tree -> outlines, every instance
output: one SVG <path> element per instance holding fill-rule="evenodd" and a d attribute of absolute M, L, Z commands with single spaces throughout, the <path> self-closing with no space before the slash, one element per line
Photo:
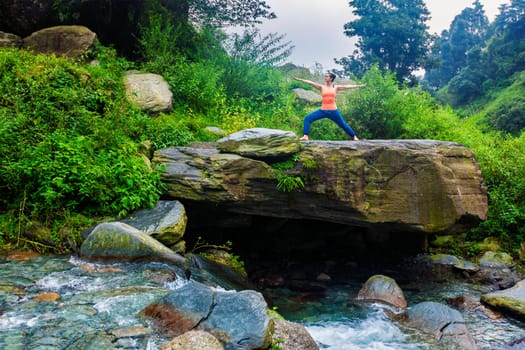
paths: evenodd
<path fill-rule="evenodd" d="M 441 37 L 436 40 L 432 50 L 432 57 L 435 57 L 440 62 L 439 67 L 428 70 L 425 75 L 425 80 L 435 91 L 444 86 L 464 68 L 467 64 L 468 55 L 469 51 L 476 47 L 480 47 L 484 46 L 489 23 L 484 11 L 482 4 L 477 0 L 472 3 L 473 7 L 467 7 L 461 13 L 455 17 L 448 30 L 442 32 Z"/>
<path fill-rule="evenodd" d="M 203 24 L 216 27 L 231 25 L 252 25 L 264 18 L 269 19 L 275 18 L 275 14 L 271 12 L 268 4 L 262 0 L 107 0 L 0 0 L 0 12 L 5 16 L 0 16 L 0 27 L 4 31 L 24 36 L 44 27 L 64 24 L 69 25 L 84 25 L 96 32 L 99 39 L 104 45 L 113 46 L 122 54 L 132 56 L 137 48 L 140 34 L 139 26 L 145 23 L 153 10 L 156 14 L 169 13 L 175 27 L 181 32 L 180 36 L 191 36 L 193 29 L 191 24 Z"/>
<path fill-rule="evenodd" d="M 517 72 L 525 70 L 525 38 L 523 34 L 525 31 L 525 0 L 512 0 L 510 4 L 500 6 L 500 13 L 496 18 L 491 29 L 492 36 L 488 42 L 484 55 L 487 72 L 491 79 L 500 82 L 507 79 Z"/>
<path fill-rule="evenodd" d="M 525 27 L 525 0 L 511 0 L 511 4 L 503 4 L 500 8 L 500 14 L 496 18 L 494 22 L 494 31 L 499 32 L 509 29 L 513 32 L 520 33 L 524 33 L 522 31 Z"/>
<path fill-rule="evenodd" d="M 261 18 L 272 19 L 276 17 L 274 13 L 270 11 L 270 6 L 265 1 L 259 0 L 162 0 L 168 3 L 174 4 L 181 3 L 185 4 L 189 20 L 195 23 L 206 23 L 213 26 L 244 25 L 250 25 L 258 23 Z"/>
<path fill-rule="evenodd" d="M 429 12 L 422 0 L 352 0 L 349 5 L 354 8 L 353 13 L 359 18 L 354 21 L 345 24 L 345 34 L 350 37 L 358 35 L 357 49 L 353 54 L 337 62 L 343 64 L 347 73 L 360 75 L 352 69 L 366 70 L 376 64 L 384 71 L 390 71 L 395 73 L 399 82 L 412 78 L 412 72 L 427 65 L 426 58 L 428 54 L 432 38 L 427 31 L 428 27 L 426 23 L 429 19 Z"/>
<path fill-rule="evenodd" d="M 285 36 L 285 34 L 270 33 L 264 36 L 261 35 L 259 29 L 245 30 L 242 34 L 233 33 L 225 43 L 226 49 L 232 59 L 244 61 L 251 64 L 266 66 L 272 66 L 281 63 L 290 56 L 294 47 L 290 41 L 281 43 Z"/>
<path fill-rule="evenodd" d="M 282 42 L 285 36 L 272 33 L 262 36 L 259 29 L 246 30 L 241 34 L 233 33 L 224 44 L 228 54 L 219 65 L 224 69 L 222 82 L 228 95 L 233 96 L 251 98 L 257 97 L 261 100 L 271 100 L 279 94 L 280 84 L 275 84 L 274 74 L 272 68 L 276 65 L 283 62 L 291 53 L 294 47 L 288 42 Z"/>

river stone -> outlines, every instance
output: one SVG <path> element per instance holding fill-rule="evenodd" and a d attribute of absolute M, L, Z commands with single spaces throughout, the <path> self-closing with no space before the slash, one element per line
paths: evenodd
<path fill-rule="evenodd" d="M 200 331 L 190 331 L 183 334 L 177 337 L 171 341 L 167 343 L 161 345 L 161 350 L 223 350 L 224 348 L 222 344 L 215 337 L 209 333 L 204 331 Z"/>
<path fill-rule="evenodd" d="M 444 265 L 449 265 L 460 270 L 468 272 L 476 272 L 479 270 L 479 266 L 471 262 L 464 260 L 452 255 L 446 254 L 435 254 L 427 256 L 428 261 L 433 264 Z"/>
<path fill-rule="evenodd" d="M 218 338 L 225 343 L 225 350 L 242 349 L 254 349 L 265 348 L 269 346 L 271 341 L 271 325 L 270 318 L 267 312 L 268 305 L 261 294 L 252 290 L 244 290 L 236 293 L 231 292 L 217 291 L 215 297 L 215 306 L 211 314 L 202 324 L 203 329 L 207 329 Z"/>
<path fill-rule="evenodd" d="M 405 298 L 403 292 L 394 279 L 383 275 L 374 275 L 367 280 L 357 295 L 356 300 L 373 301 L 381 301 L 403 309 L 407 307 L 407 303 Z"/>
<path fill-rule="evenodd" d="M 204 130 L 213 135 L 216 135 L 222 137 L 226 135 L 227 133 L 226 131 L 218 127 L 214 126 L 207 126 Z"/>
<path fill-rule="evenodd" d="M 486 294 L 481 296 L 481 302 L 502 312 L 513 316 L 522 320 L 525 320 L 525 279 L 517 283 L 512 287 L 507 289 Z"/>
<path fill-rule="evenodd" d="M 494 350 L 524 350 L 525 348 L 525 337 L 522 336 L 521 338 L 515 339 L 511 341 L 503 346 L 496 349 Z"/>
<path fill-rule="evenodd" d="M 455 268 L 462 271 L 474 273 L 480 270 L 480 267 L 476 264 L 472 262 L 464 260 L 460 260 L 455 264 L 453 265 Z"/>
<path fill-rule="evenodd" d="M 407 324 L 412 327 L 416 328 L 423 332 L 433 335 L 437 342 L 448 349 L 467 350 L 475 350 L 479 349 L 474 339 L 468 330 L 465 322 L 460 312 L 438 302 L 422 302 L 408 309 L 405 313 Z"/>
<path fill-rule="evenodd" d="M 89 235 L 82 245 L 80 251 L 80 257 L 95 260 L 108 260 L 131 261 L 139 259 L 154 260 L 159 260 L 173 263 L 180 266 L 185 264 L 186 260 L 153 238 L 131 226 L 120 222 L 100 223 Z"/>
<path fill-rule="evenodd" d="M 210 288 L 200 283 L 191 280 L 189 283 L 178 289 L 170 293 L 157 302 L 149 305 L 139 313 L 142 315 L 152 318 L 155 324 L 172 332 L 177 336 L 196 328 L 198 324 L 208 316 L 212 308 L 214 300 L 214 293 Z"/>
<path fill-rule="evenodd" d="M 311 90 L 308 90 L 300 88 L 296 88 L 291 91 L 296 95 L 297 99 L 303 102 L 310 104 L 317 104 L 322 101 L 321 95 Z"/>
<path fill-rule="evenodd" d="M 477 246 L 484 251 L 494 251 L 494 252 L 498 251 L 502 251 L 501 244 L 500 246 L 499 239 L 496 237 L 487 237 L 481 242 L 476 243 Z"/>
<path fill-rule="evenodd" d="M 169 112 L 172 108 L 172 97 L 173 95 L 169 86 L 165 79 L 160 75 L 149 73 L 140 73 L 128 72 L 123 79 L 127 98 L 145 112 L 155 114 L 162 112 Z"/>
<path fill-rule="evenodd" d="M 139 337 L 141 337 L 152 334 L 152 330 L 141 325 L 137 325 L 139 326 L 132 326 L 130 327 L 117 329 L 112 331 L 111 334 L 118 338 Z"/>
<path fill-rule="evenodd" d="M 276 318 L 272 319 L 274 326 L 274 330 L 272 336 L 272 344 L 274 344 L 276 349 L 287 350 L 318 350 L 319 348 L 317 344 L 305 327 L 297 323 L 292 322 Z"/>
<path fill-rule="evenodd" d="M 15 34 L 7 33 L 0 31 L 0 48 L 4 47 L 8 47 L 19 48 L 22 46 L 22 38 L 21 38 Z"/>
<path fill-rule="evenodd" d="M 35 32 L 23 39 L 23 47 L 32 50 L 37 53 L 46 54 L 54 54 L 58 56 L 65 56 L 75 58 L 79 58 L 90 50 L 94 45 L 96 38 L 96 34 L 86 27 L 82 26 L 75 25 L 71 26 L 58 26 L 46 28 Z"/>
<path fill-rule="evenodd" d="M 447 254 L 432 254 L 434 255 L 429 255 L 428 258 L 431 262 L 435 264 L 448 265 L 452 265 L 452 266 L 458 263 L 459 263 L 460 259 L 455 256 Z"/>
<path fill-rule="evenodd" d="M 43 292 L 45 293 L 41 293 L 35 296 L 34 299 L 40 302 L 55 302 L 62 297 L 61 296 L 61 295 L 55 292 Z"/>
<path fill-rule="evenodd" d="M 484 267 L 499 268 L 503 268 L 512 266 L 513 262 L 512 257 L 508 254 L 503 252 L 499 252 L 487 251 L 483 255 L 479 260 L 480 266 Z"/>
<path fill-rule="evenodd" d="M 241 349 L 256 349 L 269 347 L 271 339 L 271 325 L 270 318 L 267 312 L 267 305 L 263 297 L 260 293 L 250 290 L 237 292 L 218 290 L 194 281 L 191 281 L 179 289 L 175 290 L 159 301 L 150 305 L 140 312 L 142 315 L 152 318 L 156 324 L 178 335 L 194 329 L 208 331 L 223 343 L 226 350 Z"/>
<path fill-rule="evenodd" d="M 262 128 L 254 128 L 243 130 L 229 135 L 221 139 L 217 143 L 217 147 L 220 152 L 225 153 L 231 153 L 240 155 L 244 157 L 260 159 L 269 158 L 273 158 L 289 156 L 298 152 L 301 146 L 295 133 L 287 131 Z"/>
<path fill-rule="evenodd" d="M 172 249 L 182 238 L 185 232 L 187 223 L 187 216 L 184 206 L 178 201 L 158 201 L 152 209 L 143 209 L 138 211 L 131 216 L 121 221 L 151 236 Z"/>
<path fill-rule="evenodd" d="M 114 337 L 102 332 L 94 332 L 87 334 L 83 334 L 79 339 L 68 345 L 68 349 L 89 350 L 102 350 L 100 349 L 108 350 L 117 349 L 113 344 Z"/>

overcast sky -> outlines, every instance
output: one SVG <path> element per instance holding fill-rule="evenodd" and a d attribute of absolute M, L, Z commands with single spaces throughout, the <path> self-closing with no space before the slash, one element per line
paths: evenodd
<path fill-rule="evenodd" d="M 262 33 L 273 33 L 286 34 L 285 41 L 291 41 L 295 48 L 289 60 L 298 65 L 313 68 L 316 63 L 320 63 L 324 69 L 342 68 L 333 62 L 334 58 L 345 57 L 353 52 L 356 39 L 347 37 L 344 33 L 344 24 L 354 19 L 348 0 L 265 0 L 276 14 L 277 19 L 266 21 L 260 26 Z M 467 7 L 471 7 L 474 0 L 425 0 L 427 7 L 431 14 L 431 18 L 428 23 L 430 33 L 436 33 L 440 34 L 442 30 L 448 29 L 454 17 Z M 508 0 L 480 0 L 491 23 L 499 12 L 499 8 L 502 4 L 511 2 Z"/>

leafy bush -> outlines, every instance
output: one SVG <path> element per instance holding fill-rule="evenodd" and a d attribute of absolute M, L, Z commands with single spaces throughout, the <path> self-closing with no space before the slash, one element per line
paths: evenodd
<path fill-rule="evenodd" d="M 361 138 L 368 138 L 391 139 L 400 137 L 406 133 L 405 129 L 410 118 L 417 118 L 433 114 L 437 106 L 429 94 L 417 89 L 401 89 L 393 74 L 389 73 L 383 74 L 376 66 L 364 74 L 362 81 L 367 87 L 351 91 L 346 100 L 342 110 L 343 115 L 349 116 L 350 124 Z"/>
<path fill-rule="evenodd" d="M 525 195 L 525 134 L 521 133 L 520 137 L 504 137 L 497 134 L 485 136 L 472 146 L 480 163 L 488 190 L 489 198 L 489 208 L 488 219 L 474 233 L 483 237 L 494 235 L 501 237 L 507 244 L 517 248 L 525 239 L 525 203 L 523 199 Z"/>
<path fill-rule="evenodd" d="M 182 118 L 182 116 L 162 114 L 151 119 L 144 131 L 144 138 L 151 141 L 153 145 L 153 150 L 170 147 L 185 146 L 189 143 L 195 141 L 195 133 L 190 130 L 190 126 L 186 120 Z"/>
<path fill-rule="evenodd" d="M 348 97 L 347 108 L 342 110 L 343 115 L 348 115 L 352 125 L 357 134 L 362 138 L 395 138 L 401 134 L 402 120 L 399 120 L 393 108 L 398 94 L 400 93 L 397 82 L 392 74 L 383 75 L 376 66 L 364 74 L 362 81 L 368 85 L 364 88 L 350 92 Z"/>
<path fill-rule="evenodd" d="M 151 121 L 148 117 L 128 104 L 124 94 L 121 77 L 128 64 L 105 49 L 100 49 L 99 65 L 87 65 L 52 56 L 35 55 L 25 51 L 0 49 L 0 157 L 0 211 L 5 213 L 15 211 L 18 219 L 28 218 L 50 223 L 63 218 L 73 212 L 82 212 L 93 215 L 122 215 L 145 206 L 152 206 L 159 197 L 163 189 L 158 171 L 153 170 L 138 152 L 138 142 L 142 139 L 144 130 Z M 4 232 L 4 237 L 13 237 L 12 233 Z"/>
<path fill-rule="evenodd" d="M 460 121 L 457 115 L 449 107 L 445 108 L 438 108 L 434 109 L 428 106 L 426 108 L 422 105 L 420 105 L 421 111 L 410 114 L 406 120 L 404 126 L 403 138 L 414 139 L 430 139 L 448 141 L 459 140 L 459 135 L 458 130 L 460 127 Z"/>

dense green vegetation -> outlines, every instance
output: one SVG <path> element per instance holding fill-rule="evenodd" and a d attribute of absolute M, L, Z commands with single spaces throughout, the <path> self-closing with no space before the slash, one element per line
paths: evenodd
<path fill-rule="evenodd" d="M 81 230 L 105 216 L 125 215 L 139 208 L 152 206 L 163 193 L 159 169 L 152 169 L 146 157 L 151 151 L 162 147 L 185 145 L 193 141 L 211 141 L 219 137 L 206 131 L 206 126 L 216 126 L 230 132 L 252 127 L 271 127 L 301 133 L 303 116 L 311 110 L 296 101 L 291 89 L 302 85 L 288 78 L 295 75 L 315 79 L 303 70 L 296 72 L 289 66 L 277 67 L 289 53 L 290 46 L 278 34 L 262 37 L 251 31 L 229 38 L 222 32 L 211 27 L 181 31 L 180 22 L 174 21 L 168 12 L 151 13 L 138 27 L 139 58 L 132 60 L 107 47 L 99 46 L 80 62 L 12 49 L 0 49 L 0 244 L 6 247 L 25 246 L 43 251 L 48 250 L 60 252 L 78 248 Z M 456 76 L 475 70 L 464 61 L 464 67 L 447 67 L 448 80 L 441 79 L 426 91 L 417 85 L 405 86 L 387 64 L 368 62 L 360 72 L 359 81 L 367 84 L 365 88 L 342 94 L 337 105 L 361 138 L 421 138 L 457 141 L 473 149 L 481 166 L 488 190 L 490 205 L 488 220 L 465 236 L 470 240 L 479 240 L 489 236 L 498 236 L 509 250 L 516 251 L 525 239 L 525 146 L 523 105 L 524 77 L 520 61 L 501 47 L 504 39 L 513 50 L 523 50 L 521 35 L 510 41 L 518 22 L 506 21 L 485 40 L 486 46 L 481 56 L 491 60 L 491 68 L 483 72 L 482 91 L 462 97 L 463 89 L 454 90 Z M 121 77 L 128 68 L 162 74 L 174 93 L 173 112 L 150 117 L 128 103 L 125 97 Z M 310 137 L 318 139 L 345 139 L 345 134 L 330 121 L 318 121 Z M 282 178 L 284 190 L 297 185 L 286 183 Z M 419 86 L 429 87 L 429 81 Z"/>

